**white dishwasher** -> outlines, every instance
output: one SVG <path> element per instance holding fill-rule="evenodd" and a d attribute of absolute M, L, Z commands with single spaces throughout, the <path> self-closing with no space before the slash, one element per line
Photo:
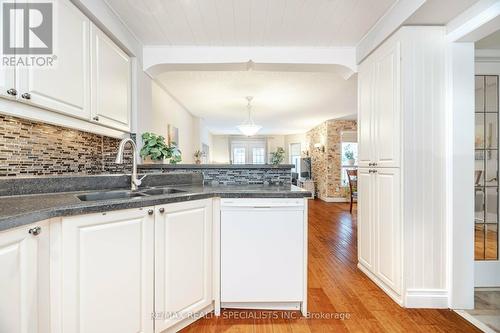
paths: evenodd
<path fill-rule="evenodd" d="M 304 199 L 221 199 L 221 307 L 232 308 L 279 309 L 304 309 L 306 290 L 306 281 L 305 276 L 307 267 L 306 256 L 307 219 L 304 213 L 306 206 Z"/>

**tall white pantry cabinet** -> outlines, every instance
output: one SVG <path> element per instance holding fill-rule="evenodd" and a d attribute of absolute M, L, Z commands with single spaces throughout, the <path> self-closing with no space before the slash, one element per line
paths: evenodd
<path fill-rule="evenodd" d="M 446 282 L 445 189 L 445 30 L 441 27 L 403 27 L 386 41 L 360 64 L 358 78 L 358 131 L 359 139 L 358 204 L 358 267 L 400 305 L 407 307 L 422 307 L 445 308 L 449 305 Z"/>

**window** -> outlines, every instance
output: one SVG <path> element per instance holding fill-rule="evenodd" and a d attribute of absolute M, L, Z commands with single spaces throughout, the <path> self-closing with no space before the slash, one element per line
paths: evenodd
<path fill-rule="evenodd" d="M 246 163 L 245 156 L 246 158 L 245 148 L 241 147 L 235 147 L 233 150 L 233 164 L 244 164 Z"/>
<path fill-rule="evenodd" d="M 358 157 L 358 146 L 357 142 L 342 142 L 341 171 L 341 186 L 348 186 L 348 180 L 346 170 L 349 169 L 354 169 L 357 167 Z"/>
<path fill-rule="evenodd" d="M 265 164 L 265 149 L 262 147 L 252 148 L 252 163 L 255 164 Z"/>
<path fill-rule="evenodd" d="M 230 144 L 231 162 L 233 164 L 266 164 L 266 139 L 235 139 L 231 140 Z"/>
<path fill-rule="evenodd" d="M 301 148 L 301 144 L 299 143 L 291 143 L 289 147 L 290 157 L 289 155 L 290 161 L 290 163 L 294 165 L 293 169 L 292 167 L 292 172 L 295 172 L 300 174 L 300 168 Z"/>

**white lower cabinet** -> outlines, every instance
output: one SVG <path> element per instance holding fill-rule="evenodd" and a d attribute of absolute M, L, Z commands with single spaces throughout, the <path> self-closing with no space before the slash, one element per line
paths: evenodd
<path fill-rule="evenodd" d="M 61 282 L 62 298 L 61 310 L 62 332 L 95 333 L 153 333 L 153 290 L 154 254 L 153 250 L 154 234 L 154 216 L 152 207 L 149 208 L 135 209 L 63 218 L 61 229 L 61 264 L 62 278 Z"/>
<path fill-rule="evenodd" d="M 400 205 L 401 205 L 400 172 L 399 168 L 389 168 L 367 169 L 361 168 L 358 172 L 358 260 L 363 270 L 368 272 L 383 289 L 399 302 L 401 302 L 402 290 L 401 291 L 402 275 L 401 270 L 402 254 L 401 238 L 402 240 Z"/>
<path fill-rule="evenodd" d="M 189 320 L 193 315 L 212 304 L 213 297 L 212 292 L 212 199 L 165 205 L 156 207 L 155 232 L 155 312 L 157 316 L 155 323 L 155 332 L 161 332 L 172 327 L 185 320 Z"/>
<path fill-rule="evenodd" d="M 19 333 L 49 333 L 49 314 L 50 308 L 48 303 L 49 295 L 49 257 L 50 253 L 49 246 L 49 234 L 46 222 L 22 227 L 0 233 L 0 332 Z"/>

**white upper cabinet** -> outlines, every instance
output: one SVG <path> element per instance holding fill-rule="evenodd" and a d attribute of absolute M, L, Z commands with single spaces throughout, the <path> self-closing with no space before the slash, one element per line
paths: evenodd
<path fill-rule="evenodd" d="M 53 68 L 24 67 L 19 71 L 20 75 L 18 82 L 18 92 L 20 100 L 41 107 L 87 120 L 90 118 L 90 81 L 89 20 L 72 4 L 68 1 L 58 1 L 54 9 L 58 28 L 54 29 L 54 39 L 57 43 L 54 52 L 57 59 Z"/>
<path fill-rule="evenodd" d="M 372 64 L 365 62 L 360 65 L 358 76 L 358 144 L 358 165 L 362 167 L 365 166 L 371 166 L 372 161 L 374 160 L 373 145 L 372 143 L 373 139 L 373 124 L 372 120 L 373 104 L 373 74 L 374 72 Z"/>
<path fill-rule="evenodd" d="M 160 206 L 156 206 L 155 235 L 155 313 L 160 314 L 166 314 L 172 316 L 159 318 L 155 322 L 155 332 L 161 332 L 209 306 L 213 301 L 212 288 L 212 201 L 208 199 Z"/>
<path fill-rule="evenodd" d="M 154 212 L 153 207 L 63 218 L 61 236 L 62 242 L 61 253 L 55 253 L 53 261 L 60 260 L 59 266 L 62 271 L 62 280 L 58 287 L 62 297 L 61 313 L 62 332 L 94 333 L 98 332 L 115 333 L 151 333 L 153 329 L 152 313 L 153 309 L 154 231 Z"/>
<path fill-rule="evenodd" d="M 92 72 L 91 76 L 92 118 L 95 121 L 108 126 L 126 131 L 130 131 L 131 89 L 131 62 L 129 56 L 122 51 L 118 46 L 101 31 L 92 24 L 91 31 L 91 64 Z"/>
<path fill-rule="evenodd" d="M 48 333 L 49 325 L 49 310 L 48 297 L 49 287 L 49 241 L 48 222 L 22 227 L 0 233 L 0 332 L 30 333 Z"/>
<path fill-rule="evenodd" d="M 401 112 L 400 100 L 401 96 L 400 71 L 401 64 L 400 57 L 400 43 L 391 43 L 380 48 L 374 54 L 360 66 L 359 75 L 359 112 L 358 116 L 359 136 L 359 166 L 400 167 L 400 157 L 401 144 L 400 132 L 401 126 L 400 122 Z"/>
<path fill-rule="evenodd" d="M 0 66 L 0 97 L 16 98 L 17 93 L 15 83 L 15 67 Z M 3 37 L 3 32 L 0 35 L 0 45 L 3 45 L 4 42 Z M 0 6 L 0 17 L 3 17 L 3 6 Z"/>
<path fill-rule="evenodd" d="M 378 50 L 379 53 L 374 63 L 375 67 L 374 104 L 374 116 L 373 116 L 375 128 L 374 139 L 375 146 L 373 148 L 375 155 L 374 163 L 379 167 L 400 167 L 400 151 L 401 147 L 400 140 L 400 94 L 401 90 L 400 85 L 400 42 L 392 44 L 388 44 Z"/>

